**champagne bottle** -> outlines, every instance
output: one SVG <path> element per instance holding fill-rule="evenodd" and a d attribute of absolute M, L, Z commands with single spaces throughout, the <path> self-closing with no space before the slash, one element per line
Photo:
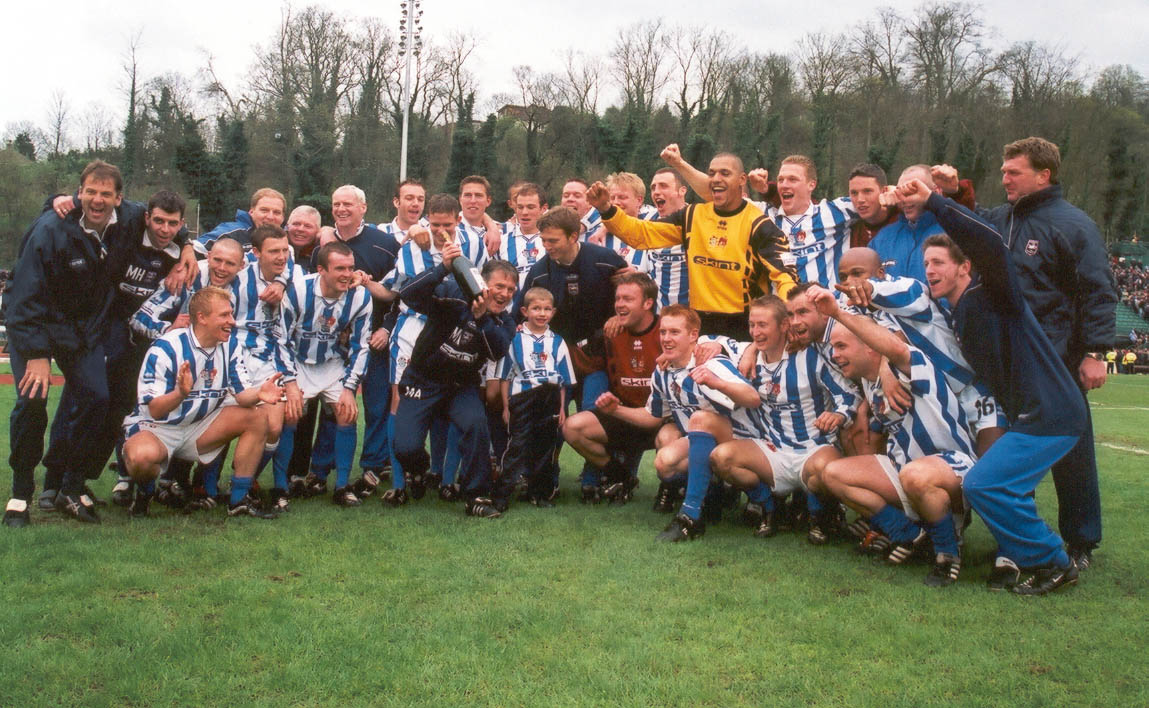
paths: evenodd
<path fill-rule="evenodd" d="M 469 300 L 473 301 L 484 292 L 485 285 L 480 271 L 467 256 L 460 255 L 453 260 L 450 267 L 458 285 Z"/>

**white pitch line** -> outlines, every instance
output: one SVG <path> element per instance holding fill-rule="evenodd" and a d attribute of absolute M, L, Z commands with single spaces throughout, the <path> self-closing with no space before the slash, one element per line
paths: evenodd
<path fill-rule="evenodd" d="M 1097 444 L 1114 450 L 1142 455 L 1149 455 L 1149 450 L 1145 450 L 1140 448 L 1120 445 L 1104 442 L 1099 442 Z"/>
<path fill-rule="evenodd" d="M 1092 404 L 1093 410 L 1133 411 L 1149 411 L 1149 407 L 1125 407 L 1111 406 L 1104 404 Z"/>

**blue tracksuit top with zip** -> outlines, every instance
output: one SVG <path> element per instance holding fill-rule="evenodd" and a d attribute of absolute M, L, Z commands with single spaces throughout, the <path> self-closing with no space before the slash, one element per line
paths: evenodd
<path fill-rule="evenodd" d="M 972 212 L 947 198 L 934 193 L 925 205 L 971 262 L 977 274 L 953 309 L 953 325 L 963 353 L 974 370 L 989 386 L 997 401 L 1004 409 L 1012 431 L 1039 436 L 1079 436 L 1084 431 L 1087 419 L 1084 400 L 1075 381 L 1029 307 L 1019 278 L 1008 251 L 1000 235 Z"/>
<path fill-rule="evenodd" d="M 461 386 L 477 386 L 480 382 L 480 371 L 487 361 L 497 361 L 507 353 L 516 329 L 515 321 L 508 311 L 497 314 L 486 313 L 476 321 L 472 315 L 470 303 L 444 265 L 440 264 L 408 281 L 400 288 L 400 297 L 412 309 L 427 315 L 427 322 L 416 340 L 410 362 L 400 383 L 406 383 L 414 376 L 430 381 Z"/>

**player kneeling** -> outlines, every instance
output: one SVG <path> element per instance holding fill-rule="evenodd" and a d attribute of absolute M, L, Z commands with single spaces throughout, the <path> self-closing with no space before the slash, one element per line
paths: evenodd
<path fill-rule="evenodd" d="M 660 341 L 666 368 L 655 370 L 646 412 L 654 419 L 672 418 L 678 431 L 670 432 L 665 425 L 658 435 L 655 468 L 661 482 L 673 485 L 685 482 L 685 495 L 680 511 L 657 538 L 661 541 L 682 542 L 704 534 L 703 506 L 716 511 L 721 516 L 721 508 L 715 497 L 722 485 L 712 487 L 711 454 L 718 444 L 732 439 L 761 437 L 761 433 L 749 413 L 759 405 L 758 393 L 750 383 L 740 375 L 734 362 L 724 356 L 711 356 L 700 364 L 698 339 L 701 319 L 695 311 L 678 304 L 663 309 L 660 318 Z"/>
<path fill-rule="evenodd" d="M 259 403 L 274 404 L 280 400 L 279 373 L 257 387 L 246 387 L 242 362 L 231 334 L 235 321 L 229 292 L 211 285 L 194 294 L 189 304 L 190 327 L 170 331 L 154 342 L 146 354 L 138 385 L 139 396 L 135 412 L 125 420 L 124 458 L 127 471 L 139 488 L 131 509 L 134 516 L 146 515 L 155 480 L 173 457 L 208 463 L 230 442 L 236 439 L 229 516 L 251 515 L 263 519 L 275 516 L 261 511 L 248 498 L 254 474 L 265 445 L 268 417 L 255 408 Z M 234 405 L 224 405 L 229 393 L 234 394 Z"/>
<path fill-rule="evenodd" d="M 807 540 L 816 545 L 826 544 L 833 529 L 842 526 L 839 503 L 830 496 L 820 480 L 827 463 L 842 457 L 835 445 L 839 430 L 855 417 L 859 399 L 854 386 L 826 361 L 812 344 L 787 353 L 788 311 L 781 299 L 768 295 L 751 302 L 749 313 L 750 346 L 744 351 L 739 368 L 757 390 L 763 405 L 757 410 L 768 438 L 725 441 L 716 447 L 710 458 L 716 474 L 748 494 L 747 517 L 755 527 L 756 537 L 772 537 L 778 530 L 774 512 L 774 495 L 787 496 L 794 492 L 805 494 L 812 521 Z"/>
<path fill-rule="evenodd" d="M 935 554 L 935 563 L 925 581 L 928 586 L 947 586 L 955 581 L 961 568 L 958 532 L 952 510 L 962 508 L 961 479 L 974 464 L 974 447 L 960 402 L 947 384 L 944 376 L 924 354 L 869 318 L 843 311 L 833 293 L 815 286 L 808 295 L 819 311 L 843 324 L 830 332 L 835 361 L 846 376 L 860 380 L 874 417 L 887 437 L 886 453 L 845 458 L 828 464 L 822 480 L 830 491 L 865 518 L 893 544 L 885 559 L 895 566 L 924 551 L 931 540 Z M 883 355 L 900 379 L 908 385 L 913 404 L 905 414 L 898 413 L 885 400 L 878 378 Z"/>

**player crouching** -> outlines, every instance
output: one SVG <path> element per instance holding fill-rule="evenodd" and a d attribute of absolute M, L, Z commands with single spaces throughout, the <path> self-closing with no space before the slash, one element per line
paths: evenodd
<path fill-rule="evenodd" d="M 235 320 L 229 292 L 211 285 L 194 294 L 189 304 L 190 327 L 172 330 L 158 339 L 148 350 L 139 378 L 139 396 L 135 412 L 125 420 L 124 458 L 128 473 L 139 488 L 131 509 L 134 516 L 146 515 L 155 480 L 173 457 L 208 463 L 232 440 L 236 440 L 234 471 L 228 515 L 274 518 L 273 514 L 264 513 L 248 499 L 254 473 L 265 446 L 268 418 L 255 407 L 260 403 L 275 404 L 281 395 L 278 372 L 257 388 L 246 386 L 243 366 L 234 340 L 230 339 Z M 223 405 L 230 391 L 236 405 Z"/>
<path fill-rule="evenodd" d="M 960 570 L 960 547 L 952 509 L 962 509 L 961 480 L 974 464 L 974 446 L 961 404 L 946 382 L 945 377 L 924 354 L 866 316 L 847 313 L 831 292 L 815 285 L 807 294 L 820 312 L 841 324 L 830 331 L 835 361 L 847 377 L 859 379 L 873 415 L 887 437 L 886 453 L 845 458 L 829 463 L 822 480 L 831 492 L 869 521 L 871 527 L 884 534 L 894 544 L 886 556 L 886 562 L 896 565 L 925 550 L 931 540 L 936 560 L 924 583 L 938 588 L 954 583 Z M 884 356 L 900 380 L 908 384 L 912 405 L 903 415 L 887 403 L 879 382 L 879 370 Z"/>
<path fill-rule="evenodd" d="M 656 370 L 652 379 L 651 394 L 647 404 L 647 414 L 655 420 L 672 418 L 681 434 L 674 440 L 660 433 L 655 464 L 661 482 L 675 484 L 685 480 L 685 497 L 679 512 L 657 538 L 661 541 L 680 542 L 701 536 L 705 530 L 702 511 L 706 497 L 711 495 L 713 505 L 711 465 L 710 456 L 717 444 L 736 437 L 749 438 L 760 437 L 761 433 L 747 414 L 759 405 L 758 392 L 739 373 L 734 362 L 724 356 L 712 356 L 699 365 L 698 340 L 701 322 L 698 313 L 682 305 L 672 305 L 663 309 L 660 316 L 660 341 L 666 368 Z"/>
<path fill-rule="evenodd" d="M 748 494 L 747 515 L 755 527 L 755 537 L 772 537 L 778 529 L 774 511 L 774 495 L 785 497 L 796 491 L 806 495 L 812 523 L 807 538 L 814 545 L 826 544 L 833 529 L 841 525 L 839 503 L 828 494 L 820 479 L 827 464 L 842 457 L 835 445 L 839 429 L 855 417 L 859 399 L 854 386 L 826 361 L 812 344 L 787 353 L 788 315 L 786 304 L 771 294 L 752 301 L 749 310 L 750 346 L 743 352 L 740 368 L 758 391 L 763 405 L 757 410 L 768 438 L 733 440 L 719 444 L 710 457 L 716 474 Z"/>

